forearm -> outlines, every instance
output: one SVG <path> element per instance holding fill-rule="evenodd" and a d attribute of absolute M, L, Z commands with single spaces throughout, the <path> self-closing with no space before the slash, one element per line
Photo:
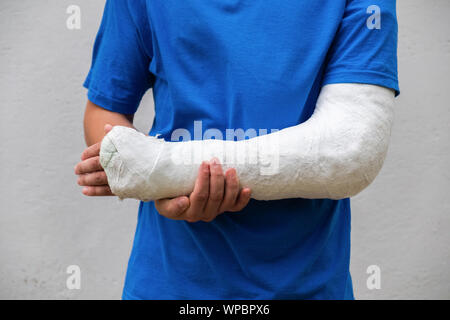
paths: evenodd
<path fill-rule="evenodd" d="M 119 197 L 131 197 L 146 200 L 175 196 L 188 193 L 193 187 L 196 171 L 201 161 L 210 159 L 215 155 L 226 167 L 235 167 L 243 187 L 251 187 L 253 199 L 268 200 L 299 197 L 306 198 L 329 198 L 338 199 L 355 195 L 369 185 L 380 170 L 387 151 L 393 116 L 393 106 L 394 96 L 391 90 L 376 86 L 352 84 L 326 85 L 322 90 L 313 116 L 307 121 L 299 125 L 287 128 L 274 133 L 239 142 L 215 140 L 180 142 L 165 142 L 153 137 L 145 137 L 135 131 L 118 128 L 113 129 L 102 146 L 101 160 L 106 172 L 115 182 L 112 186 Z"/>
<path fill-rule="evenodd" d="M 98 106 L 88 100 L 84 116 L 84 127 L 85 143 L 89 146 L 101 141 L 105 135 L 104 131 L 104 127 L 106 124 L 110 124 L 113 126 L 123 126 L 133 128 L 133 115 L 126 115 L 114 112 L 109 111 Z"/>

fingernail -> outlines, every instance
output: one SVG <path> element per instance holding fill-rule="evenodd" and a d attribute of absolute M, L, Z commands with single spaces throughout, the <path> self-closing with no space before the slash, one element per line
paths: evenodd
<path fill-rule="evenodd" d="M 177 202 L 177 203 L 179 207 L 179 208 L 183 210 L 187 208 L 188 204 L 188 200 L 185 198 L 180 198 Z"/>
<path fill-rule="evenodd" d="M 215 165 L 219 165 L 220 163 L 219 159 L 217 158 L 213 158 L 211 161 L 212 164 Z"/>
<path fill-rule="evenodd" d="M 83 195 L 84 194 L 87 194 L 88 190 L 87 186 L 86 188 L 85 186 L 82 190 Z"/>
<path fill-rule="evenodd" d="M 203 163 L 202 161 L 202 169 L 205 173 L 209 173 L 209 163 L 204 161 Z"/>

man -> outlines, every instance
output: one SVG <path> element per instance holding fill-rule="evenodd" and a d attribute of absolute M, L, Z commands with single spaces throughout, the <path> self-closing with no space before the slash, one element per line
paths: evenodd
<path fill-rule="evenodd" d="M 150 134 L 170 140 L 174 130 L 184 128 L 194 136 L 194 124 L 201 120 L 202 129 L 214 128 L 224 133 L 230 128 L 255 129 L 281 129 L 306 122 L 314 111 L 322 87 L 328 84 L 345 83 L 361 83 L 381 86 L 398 92 L 396 52 L 397 28 L 394 1 L 341 0 L 313 1 L 286 0 L 275 4 L 271 1 L 140 1 L 108 0 L 95 45 L 92 66 L 85 83 L 89 98 L 85 115 L 85 135 L 88 146 L 75 170 L 86 196 L 112 195 L 106 176 L 99 162 L 100 141 L 113 125 L 132 127 L 133 116 L 144 93 L 152 87 L 155 104 L 155 118 Z M 250 200 L 251 190 L 245 187 L 239 190 L 239 178 L 233 168 L 223 173 L 220 163 L 213 161 L 201 164 L 192 194 L 186 196 L 141 203 L 136 233 L 123 293 L 123 299 L 354 299 L 349 267 L 350 247 L 350 202 L 348 198 L 339 200 L 298 198 L 269 201 Z"/>

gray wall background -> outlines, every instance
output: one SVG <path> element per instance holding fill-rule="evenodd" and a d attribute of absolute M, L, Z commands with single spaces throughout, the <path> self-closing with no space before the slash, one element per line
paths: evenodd
<path fill-rule="evenodd" d="M 120 298 L 122 287 L 136 222 L 138 202 L 131 200 L 121 202 L 113 198 L 88 198 L 83 196 L 72 171 L 84 147 L 82 121 L 86 97 L 81 85 L 89 69 L 93 42 L 100 20 L 104 1 L 74 0 L 0 0 L 0 264 L 0 298 L 7 299 L 82 299 Z M 398 0 L 399 35 L 399 67 L 401 95 L 397 101 L 396 121 L 389 153 L 382 172 L 370 187 L 353 199 L 352 248 L 351 268 L 357 299 L 450 299 L 450 113 L 449 109 L 450 87 L 450 0 Z M 149 130 L 153 115 L 153 101 L 147 94 L 136 116 L 137 128 Z M 73 3 L 81 7 L 82 30 L 67 30 L 66 25 L 66 8 Z M 67 290 L 66 285 L 66 267 L 73 264 L 81 266 L 81 290 Z M 370 290 L 366 287 L 367 267 L 375 264 L 381 268 L 381 290 Z"/>

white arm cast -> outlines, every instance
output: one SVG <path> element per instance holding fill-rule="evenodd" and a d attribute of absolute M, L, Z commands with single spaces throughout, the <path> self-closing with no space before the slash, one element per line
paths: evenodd
<path fill-rule="evenodd" d="M 146 201 L 189 194 L 193 189 L 201 160 L 208 161 L 217 156 L 225 169 L 232 167 L 236 169 L 242 187 L 251 187 L 253 198 L 260 200 L 271 200 L 289 198 L 324 198 L 339 199 L 356 195 L 371 183 L 381 169 L 388 147 L 393 117 L 394 95 L 392 90 L 374 85 L 348 84 L 330 84 L 323 87 L 319 96 L 313 116 L 304 123 L 272 133 L 241 141 L 208 140 L 179 142 L 166 142 L 161 139 L 145 135 L 129 128 L 116 126 L 106 135 L 102 142 L 100 156 L 100 161 L 107 175 L 112 192 L 121 198 L 134 198 Z"/>

